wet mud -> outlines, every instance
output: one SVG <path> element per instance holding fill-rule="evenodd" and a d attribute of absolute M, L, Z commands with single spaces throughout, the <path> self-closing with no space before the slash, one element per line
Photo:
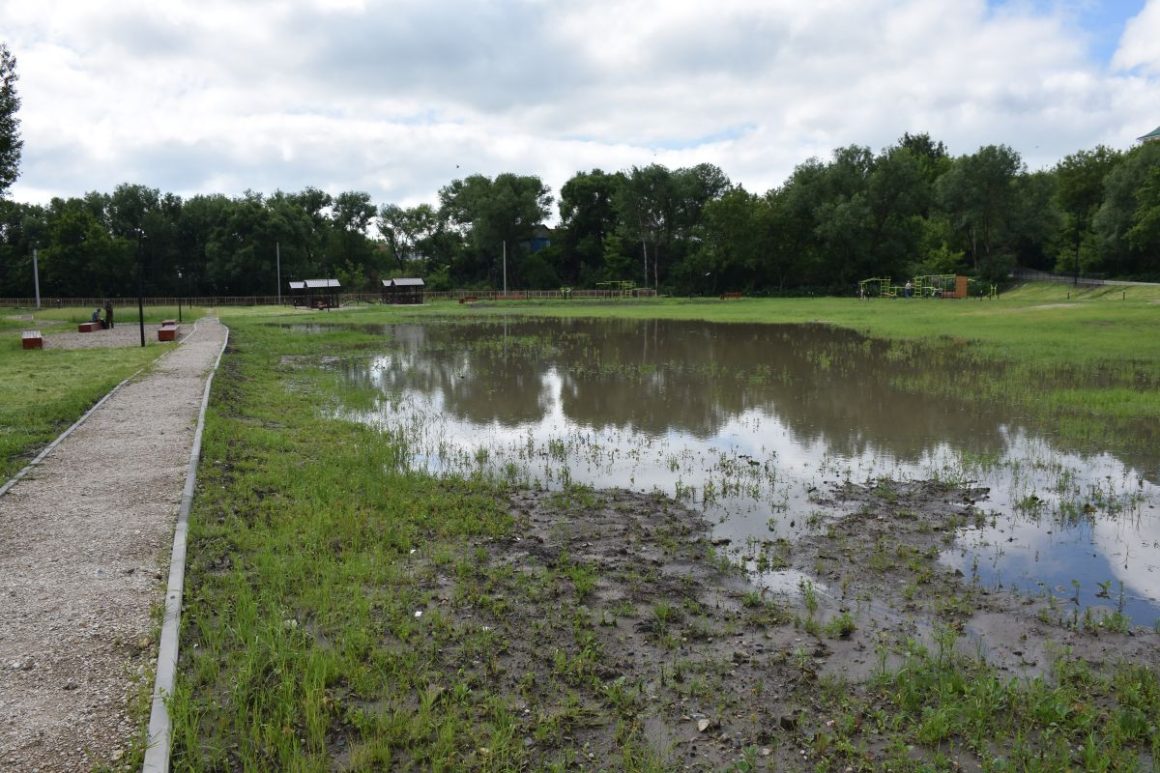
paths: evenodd
<path fill-rule="evenodd" d="M 814 739 L 834 724 L 835 706 L 854 697 L 873 702 L 869 687 L 875 675 L 895 667 L 908 650 L 953 632 L 956 648 L 1014 678 L 1046 676 L 1058 656 L 1077 658 L 1096 668 L 1125 660 L 1160 666 L 1160 637 L 1148 628 L 1109 629 L 1071 614 L 1064 599 L 1033 598 L 988 588 L 938 562 L 958 532 L 988 517 L 980 506 L 987 491 L 926 482 L 880 482 L 870 485 L 841 485 L 815 494 L 816 513 L 828 513 L 803 541 L 732 546 L 714 538 L 701 516 L 666 497 L 615 490 L 520 491 L 510 498 L 516 528 L 510 537 L 477 541 L 473 548 L 486 554 L 472 594 L 444 586 L 439 601 L 457 625 L 489 632 L 493 646 L 486 652 L 447 652 L 448 666 L 509 697 L 531 761 L 589 770 L 654 765 L 666 770 L 815 769 L 821 762 Z M 874 759 L 875 745 L 887 743 L 868 730 L 860 740 L 861 760 Z M 960 749 L 951 757 L 956 766 L 978 767 L 972 752 Z M 795 586 L 770 582 L 779 575 L 798 579 Z M 486 765 L 486 747 L 471 764 Z"/>

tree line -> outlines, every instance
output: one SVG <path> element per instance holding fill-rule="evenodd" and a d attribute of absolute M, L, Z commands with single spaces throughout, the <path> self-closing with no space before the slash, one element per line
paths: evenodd
<path fill-rule="evenodd" d="M 999 282 L 1016 266 L 1083 274 L 1160 280 L 1160 142 L 1144 143 L 1124 152 L 1101 146 L 1069 155 L 1051 169 L 1029 172 L 1016 150 L 996 144 L 956 158 L 927 134 L 908 134 L 878 154 L 863 146 L 840 147 L 828 160 L 812 158 L 799 165 L 783 184 L 762 194 L 748 191 L 711 163 L 673 170 L 657 164 L 609 173 L 598 169 L 577 173 L 560 188 L 557 199 L 539 177 L 512 173 L 455 179 L 438 191 L 438 204 L 378 205 L 364 192 L 327 193 L 311 186 L 300 191 L 183 197 L 138 184 L 33 205 L 0 198 L 0 296 L 31 296 L 33 250 L 37 252 L 42 296 L 134 296 L 140 279 L 147 295 L 274 295 L 279 265 L 283 279 L 338 278 L 347 290 L 375 290 L 383 277 L 420 276 L 431 289 L 500 287 L 505 270 L 510 289 L 592 287 L 606 281 L 629 281 L 673 294 L 850 292 L 860 278 L 961 272 Z"/>

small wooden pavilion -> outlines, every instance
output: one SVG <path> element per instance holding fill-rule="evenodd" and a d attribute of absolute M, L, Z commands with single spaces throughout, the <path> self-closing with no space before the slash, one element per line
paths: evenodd
<path fill-rule="evenodd" d="M 381 300 L 385 304 L 423 304 L 425 284 L 423 278 L 394 278 L 382 280 Z"/>
<path fill-rule="evenodd" d="M 340 295 L 341 283 L 336 279 L 308 279 L 299 281 L 290 281 L 289 286 L 292 302 L 295 307 L 304 306 L 308 308 L 321 309 L 338 308 L 340 304 Z"/>

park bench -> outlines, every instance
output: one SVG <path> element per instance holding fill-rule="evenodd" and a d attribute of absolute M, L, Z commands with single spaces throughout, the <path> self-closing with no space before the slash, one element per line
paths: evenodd
<path fill-rule="evenodd" d="M 158 340 L 163 342 L 168 341 L 175 341 L 177 332 L 177 322 L 174 320 L 164 320 L 158 330 Z"/>
<path fill-rule="evenodd" d="M 477 301 L 478 297 L 473 295 L 469 295 L 460 298 L 459 301 L 460 304 L 468 303 Z"/>
<path fill-rule="evenodd" d="M 744 294 L 741 292 L 725 292 L 720 295 L 721 300 L 740 299 L 744 297 Z"/>
<path fill-rule="evenodd" d="M 22 349 L 43 349 L 43 339 L 39 330 L 25 330 L 22 334 Z"/>
<path fill-rule="evenodd" d="M 104 329 L 102 323 L 98 321 L 96 322 L 91 321 L 78 324 L 78 332 L 86 333 Z"/>

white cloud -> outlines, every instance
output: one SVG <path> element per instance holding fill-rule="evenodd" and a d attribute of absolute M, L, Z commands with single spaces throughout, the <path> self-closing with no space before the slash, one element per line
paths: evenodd
<path fill-rule="evenodd" d="M 332 190 L 367 190 L 378 203 L 430 201 L 449 180 L 474 172 L 538 174 L 556 191 L 573 173 L 596 167 L 610 171 L 655 162 L 674 167 L 709 161 L 754 192 L 780 184 L 799 162 L 854 142 L 879 150 L 907 132 L 928 131 L 959 154 L 989 143 L 1010 143 L 1034 169 L 1101 142 L 1122 148 L 1155 125 L 1160 95 L 1155 30 L 1160 0 L 1154 0 L 1126 27 L 1113 71 L 1089 57 L 1084 36 L 1058 14 L 1014 4 L 995 12 L 984 1 L 872 0 L 865 2 L 762 0 L 677 1 L 635 0 L 514 0 L 502 3 L 365 2 L 361 0 L 106 2 L 0 0 L 5 39 L 19 60 L 25 159 L 13 196 L 36 200 L 138 182 L 178 193 L 297 190 L 310 184 Z"/>
<path fill-rule="evenodd" d="M 1160 0 L 1149 0 L 1141 12 L 1127 23 L 1118 49 L 1113 57 L 1113 65 L 1125 69 L 1139 68 L 1155 76 L 1160 74 Z"/>

